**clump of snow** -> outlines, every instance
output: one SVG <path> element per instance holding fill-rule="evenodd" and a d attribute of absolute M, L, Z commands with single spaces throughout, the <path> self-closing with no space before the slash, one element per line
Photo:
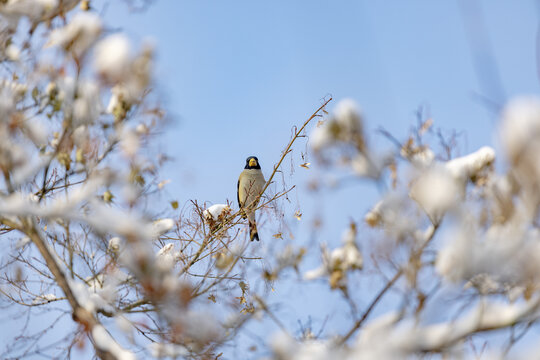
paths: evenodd
<path fill-rule="evenodd" d="M 157 220 L 152 223 L 152 227 L 153 237 L 158 237 L 165 234 L 171 230 L 174 226 L 175 225 L 174 220 L 173 220 L 169 218 L 164 218 L 166 219 L 161 219 Z"/>
<path fill-rule="evenodd" d="M 421 148 L 417 151 L 412 154 L 408 154 L 406 147 L 403 147 L 400 152 L 401 156 L 408 159 L 415 166 L 423 168 L 428 167 L 433 163 L 435 159 L 435 155 L 430 148 L 426 146 Z"/>
<path fill-rule="evenodd" d="M 121 248 L 122 244 L 122 240 L 118 237 L 113 237 L 109 240 L 108 245 L 108 250 L 115 253 L 119 252 Z"/>
<path fill-rule="evenodd" d="M 284 333 L 280 333 L 272 338 L 270 346 L 273 352 L 273 359 L 287 360 L 336 359 L 350 360 L 357 359 L 401 359 L 416 358 L 431 352 L 451 354 L 453 349 L 460 349 L 460 341 L 477 332 L 502 328 L 525 321 L 535 314 L 540 303 L 540 299 L 536 298 L 525 303 L 515 304 L 506 304 L 495 302 L 482 301 L 469 312 L 451 321 L 426 325 L 422 321 L 402 319 L 402 314 L 395 312 L 388 313 L 364 325 L 360 333 L 350 346 L 344 347 L 336 347 L 333 341 L 311 340 L 299 341 Z"/>
<path fill-rule="evenodd" d="M 65 76 L 56 85 L 57 97 L 63 104 L 63 111 L 67 113 L 72 113 L 75 128 L 85 125 L 92 124 L 99 116 L 103 108 L 100 97 L 100 91 L 98 85 L 92 81 L 88 80 L 82 80 L 76 81 L 73 77 Z"/>
<path fill-rule="evenodd" d="M 494 302 L 481 302 L 468 313 L 455 320 L 436 324 L 424 325 L 415 321 L 399 321 L 399 315 L 393 313 L 367 324 L 359 336 L 349 355 L 353 358 L 363 358 L 384 359 L 407 358 L 415 354 L 427 353 L 434 350 L 438 351 L 452 347 L 459 341 L 476 332 L 488 329 L 495 329 L 505 327 L 527 319 L 539 304 L 539 300 L 535 299 L 525 304 L 505 304 Z"/>
<path fill-rule="evenodd" d="M 17 45 L 11 44 L 7 46 L 5 50 L 5 53 L 7 57 L 10 61 L 18 61 L 20 57 L 20 49 L 16 46 Z"/>
<path fill-rule="evenodd" d="M 135 100 L 131 98 L 129 93 L 125 87 L 121 85 L 115 85 L 111 90 L 112 94 L 106 109 L 108 113 L 115 115 L 116 122 L 122 120 L 126 115 L 129 110 L 131 102 Z"/>
<path fill-rule="evenodd" d="M 217 221 L 220 219 L 222 219 L 231 213 L 231 208 L 226 204 L 215 204 L 204 210 L 203 215 L 206 221 Z"/>
<path fill-rule="evenodd" d="M 137 134 L 141 135 L 145 135 L 149 134 L 149 129 L 147 125 L 143 123 L 137 125 L 135 131 L 136 129 Z"/>
<path fill-rule="evenodd" d="M 511 100 L 505 108 L 503 112 L 501 128 L 501 137 L 512 167 L 509 174 L 515 182 L 521 193 L 520 198 L 522 202 L 521 206 L 528 210 L 527 217 L 534 217 L 540 202 L 540 191 L 538 191 L 538 180 L 540 177 L 540 163 L 538 160 L 538 154 L 540 154 L 540 97 L 534 96 L 520 97 Z"/>
<path fill-rule="evenodd" d="M 464 197 L 467 184 L 469 180 L 477 181 L 485 175 L 495 160 L 495 153 L 493 149 L 489 147 L 483 147 L 475 152 L 465 156 L 456 158 L 445 163 L 434 163 L 430 166 L 426 168 L 422 168 L 420 174 L 415 180 L 411 186 L 410 195 L 424 210 L 429 215 L 432 220 L 438 221 L 444 213 L 455 206 Z"/>
<path fill-rule="evenodd" d="M 26 84 L 8 80 L 4 79 L 4 80 L 0 81 L 0 88 L 7 93 L 9 93 L 11 97 L 12 96 L 14 101 L 20 101 L 28 90 L 28 86 Z"/>
<path fill-rule="evenodd" d="M 510 174 L 502 176 L 492 176 L 486 187 L 485 194 L 489 204 L 488 206 L 494 222 L 499 224 L 510 220 L 515 213 L 516 208 L 513 197 L 517 190 L 515 178 Z"/>
<path fill-rule="evenodd" d="M 168 244 L 167 244 L 160 249 L 156 255 L 156 256 L 161 257 L 169 256 L 174 249 L 174 244 L 170 243 Z"/>
<path fill-rule="evenodd" d="M 70 22 L 62 28 L 56 29 L 51 32 L 48 44 L 50 46 L 61 46 L 66 51 L 71 53 L 76 57 L 80 57 L 87 51 L 89 47 L 93 45 L 101 33 L 102 29 L 101 21 L 98 15 L 90 12 L 81 12 L 76 14 Z"/>
<path fill-rule="evenodd" d="M 336 106 L 334 113 L 334 117 L 335 121 L 341 125 L 346 131 L 352 134 L 357 133 L 363 133 L 363 127 L 361 114 L 359 108 L 357 104 L 354 100 L 350 99 L 342 99 Z"/>
<path fill-rule="evenodd" d="M 111 353 L 119 360 L 134 360 L 136 359 L 135 355 L 131 352 L 121 347 L 107 331 L 103 326 L 99 325 L 95 325 L 91 332 L 96 347 L 104 351 L 107 351 Z"/>
<path fill-rule="evenodd" d="M 59 1 L 57 0 L 9 0 L 2 3 L 0 7 L 0 13 L 9 21 L 10 21 L 14 27 L 21 17 L 27 17 L 30 21 L 35 22 L 43 21 L 50 17 L 54 11 L 57 9 Z M 67 11 L 73 7 L 78 1 L 72 0 L 66 0 L 61 3 L 65 11 Z"/>
<path fill-rule="evenodd" d="M 339 102 L 329 119 L 319 124 L 313 131 L 310 136 L 310 144 L 318 158 L 326 162 L 349 166 L 358 176 L 378 179 L 383 171 L 392 161 L 392 154 L 386 153 L 378 154 L 368 147 L 367 139 L 364 133 L 364 127 L 362 115 L 356 102 L 350 99 L 344 99 Z"/>
<path fill-rule="evenodd" d="M 137 103 L 150 82 L 153 56 L 153 47 L 149 45 L 144 45 L 138 54 L 133 57 L 130 53 L 130 45 L 128 40 L 124 35 L 116 34 L 106 38 L 99 43 L 96 48 L 96 56 L 94 62 L 94 67 L 102 79 L 107 82 L 115 85 L 112 89 L 112 95 L 106 110 L 113 115 L 117 121 L 122 120 L 133 104 Z"/>
<path fill-rule="evenodd" d="M 350 359 L 342 348 L 333 347 L 331 342 L 327 342 L 318 340 L 307 340 L 300 342 L 296 340 L 286 333 L 279 333 L 273 336 L 270 342 L 270 346 L 274 355 L 274 359 L 287 360 L 315 360 L 338 359 Z"/>
<path fill-rule="evenodd" d="M 319 127 L 315 128 L 310 137 L 310 141 L 311 145 L 315 151 L 319 151 L 326 147 L 330 146 L 339 141 L 343 142 L 358 141 L 363 141 L 363 123 L 359 108 L 355 101 L 351 99 L 344 99 L 338 103 L 332 117 Z"/>
<path fill-rule="evenodd" d="M 495 160 L 495 152 L 493 148 L 485 146 L 475 152 L 465 156 L 456 158 L 447 162 L 446 164 L 446 168 L 455 179 L 459 179 L 465 182 L 465 181 L 476 178 L 481 172 L 489 167 Z"/>
<path fill-rule="evenodd" d="M 95 83 L 88 81 L 80 81 L 78 84 L 77 95 L 73 102 L 73 118 L 75 126 L 90 124 L 94 122 L 99 116 L 102 110 L 99 87 Z"/>
<path fill-rule="evenodd" d="M 122 150 L 126 157 L 133 158 L 137 153 L 140 147 L 140 140 L 139 136 L 135 130 L 135 129 L 130 128 L 123 126 L 121 132 L 119 129 L 119 136 L 121 140 L 120 144 Z"/>
<path fill-rule="evenodd" d="M 173 267 L 175 263 L 179 258 L 181 252 L 175 251 L 174 243 L 170 243 L 165 245 L 158 251 L 156 255 L 157 261 L 156 265 L 162 270 L 169 270 Z"/>
<path fill-rule="evenodd" d="M 28 88 L 26 84 L 4 79 L 0 81 L 0 168 L 7 170 L 11 172 L 11 185 L 17 185 L 27 177 L 35 174 L 42 163 L 42 158 L 38 156 L 34 156 L 29 152 L 30 148 L 27 146 L 30 141 L 40 146 L 45 138 L 43 128 L 38 120 L 32 119 L 26 119 L 22 112 L 18 111 L 19 105 L 24 99 Z M 20 135 L 24 135 L 24 141 L 21 141 Z"/>
<path fill-rule="evenodd" d="M 540 232 L 535 229 L 526 229 L 522 221 L 524 218 L 518 215 L 515 220 L 498 225 L 493 225 L 485 231 L 474 222 L 475 216 L 463 214 L 454 225 L 449 233 L 446 245 L 439 251 L 436 263 L 437 272 L 446 280 L 453 283 L 467 283 L 467 286 L 474 286 L 482 292 L 492 292 L 494 289 L 508 291 L 516 287 L 524 287 L 528 284 L 540 282 Z"/>
<path fill-rule="evenodd" d="M 399 242 L 408 236 L 412 236 L 420 226 L 420 220 L 417 213 L 417 208 L 410 201 L 409 195 L 401 191 L 394 191 L 387 194 L 365 215 L 364 219 L 369 226 L 384 229 L 387 239 L 394 239 Z"/>
<path fill-rule="evenodd" d="M 359 152 L 350 160 L 350 164 L 352 169 L 358 176 L 371 178 L 374 179 L 378 179 L 381 175 L 382 171 L 390 164 L 392 163 L 392 154 L 378 154 L 363 152 Z"/>
<path fill-rule="evenodd" d="M 158 343 L 156 342 L 149 345 L 148 347 L 152 356 L 158 358 L 168 357 L 173 358 L 188 356 L 189 352 L 187 348 L 181 345 L 174 344 L 170 343 Z"/>
<path fill-rule="evenodd" d="M 98 278 L 89 279 L 90 286 L 85 283 L 84 282 L 72 279 L 69 280 L 69 285 L 79 304 L 91 313 L 95 313 L 100 310 L 103 310 L 110 313 L 115 313 L 114 307 L 110 304 L 111 300 L 114 300 L 116 293 L 114 286 L 110 286 L 106 289 L 101 289 L 103 286 L 103 275 L 101 275 L 101 283 Z"/>
<path fill-rule="evenodd" d="M 130 52 L 130 43 L 127 37 L 123 34 L 113 34 L 103 39 L 96 45 L 95 54 L 94 67 L 98 73 L 109 81 L 115 83 L 123 79 L 130 70 L 131 63 Z"/>
<path fill-rule="evenodd" d="M 58 298 L 53 294 L 42 294 L 44 295 L 37 296 L 37 297 L 33 299 L 32 304 L 35 305 L 39 305 L 46 304 L 50 302 L 58 300 Z"/>
<path fill-rule="evenodd" d="M 525 96 L 515 98 L 508 103 L 504 109 L 502 117 L 501 130 L 501 138 L 511 161 L 516 163 L 520 158 L 529 154 L 537 154 L 540 147 L 540 97 L 534 96 Z"/>
<path fill-rule="evenodd" d="M 25 236 L 17 241 L 16 246 L 15 244 L 16 249 L 20 249 L 24 247 L 31 242 L 31 240 L 30 238 Z"/>
<path fill-rule="evenodd" d="M 24 131 L 27 136 L 35 145 L 40 146 L 47 144 L 48 138 L 48 129 L 45 123 L 40 119 L 29 119 L 26 124 L 27 124 Z"/>
<path fill-rule="evenodd" d="M 326 248 L 323 248 L 323 263 L 319 268 L 306 272 L 304 276 L 305 279 L 310 280 L 325 276 L 329 276 L 329 281 L 332 288 L 342 287 L 346 286 L 346 273 L 351 270 L 360 270 L 363 266 L 363 257 L 356 243 L 357 230 L 355 224 L 351 224 L 350 228 L 345 231 L 342 240 L 345 246 L 334 249 L 330 254 Z"/>
<path fill-rule="evenodd" d="M 435 220 L 440 218 L 446 211 L 455 206 L 464 194 L 463 191 L 453 177 L 442 167 L 435 167 L 428 170 L 419 176 L 411 187 L 410 195 L 424 210 L 431 218 Z"/>
<path fill-rule="evenodd" d="M 86 223 L 93 227 L 97 231 L 118 234 L 129 241 L 133 241 L 145 239 L 150 239 L 159 236 L 160 230 L 166 229 L 167 222 L 154 224 L 148 222 L 136 214 L 126 212 L 116 208 L 109 206 L 101 201 L 91 198 L 87 207 L 87 213 L 83 215 L 78 213 L 72 215 L 65 211 L 62 212 L 62 216 L 66 217 L 66 212 L 70 218 L 77 219 Z M 73 206 L 75 204 L 68 204 Z"/>

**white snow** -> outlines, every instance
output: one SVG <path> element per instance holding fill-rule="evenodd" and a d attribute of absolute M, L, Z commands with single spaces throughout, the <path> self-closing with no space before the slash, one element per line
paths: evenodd
<path fill-rule="evenodd" d="M 511 160 L 514 161 L 518 160 L 520 156 L 527 155 L 523 152 L 533 152 L 538 155 L 540 135 L 540 97 L 536 96 L 521 96 L 513 99 L 505 106 L 502 117 L 502 121 L 500 131 L 502 141 Z"/>
<path fill-rule="evenodd" d="M 86 81 L 79 81 L 77 91 L 77 96 L 73 101 L 73 114 L 74 126 L 85 125 L 93 123 L 99 116 L 102 110 L 102 105 L 100 99 L 100 91 L 98 86 L 94 82 Z"/>
<path fill-rule="evenodd" d="M 16 246 L 15 244 L 16 249 L 20 249 L 22 248 L 31 242 L 31 240 L 30 238 L 25 236 L 17 241 Z"/>
<path fill-rule="evenodd" d="M 113 237 L 109 240 L 108 245 L 108 249 L 111 251 L 116 253 L 117 252 L 121 249 L 122 244 L 122 240 L 118 237 Z"/>
<path fill-rule="evenodd" d="M 156 255 L 156 256 L 161 257 L 167 256 L 171 254 L 174 249 L 174 244 L 172 243 L 168 243 L 170 244 L 167 244 L 160 249 Z"/>
<path fill-rule="evenodd" d="M 455 206 L 465 196 L 466 186 L 470 179 L 474 179 L 490 168 L 490 166 L 495 160 L 495 151 L 489 147 L 482 147 L 477 151 L 465 156 L 456 158 L 445 163 L 433 163 L 430 167 L 420 169 L 419 176 L 415 179 L 410 191 L 410 195 L 424 210 L 433 220 L 437 220 L 447 211 Z"/>
<path fill-rule="evenodd" d="M 141 123 L 137 125 L 135 131 L 136 129 L 137 134 L 141 135 L 145 135 L 149 134 L 149 129 L 147 125 L 143 123 Z"/>
<path fill-rule="evenodd" d="M 218 221 L 219 217 L 222 216 L 222 217 L 228 215 L 226 214 L 230 214 L 231 210 L 229 206 L 225 204 L 215 204 L 204 210 L 203 215 L 207 221 L 209 220 Z"/>
<path fill-rule="evenodd" d="M 482 171 L 490 166 L 495 160 L 495 152 L 493 148 L 485 146 L 475 152 L 465 156 L 456 158 L 451 160 L 446 163 L 446 168 L 455 179 L 459 179 L 465 181 L 478 175 Z"/>
<path fill-rule="evenodd" d="M 327 121 L 314 129 L 311 134 L 309 140 L 311 147 L 316 151 L 320 151 L 325 147 L 332 143 L 333 137 L 328 128 Z"/>
<path fill-rule="evenodd" d="M 486 230 L 481 228 L 475 221 L 476 216 L 464 212 L 449 231 L 446 240 L 446 245 L 439 251 L 436 263 L 437 272 L 447 281 L 453 283 L 465 283 L 469 286 L 474 286 L 483 291 L 491 291 L 495 289 L 510 291 L 516 287 L 523 287 L 528 284 L 540 281 L 540 231 L 533 229 L 526 229 L 523 222 L 524 217 L 518 215 L 515 221 L 511 221 L 498 225 L 493 225 Z"/>
<path fill-rule="evenodd" d="M 307 280 L 310 280 L 325 276 L 331 276 L 335 273 L 339 272 L 339 276 L 340 280 L 335 284 L 331 284 L 332 286 L 345 284 L 346 280 L 345 273 L 351 270 L 360 270 L 363 266 L 363 258 L 356 242 L 356 238 L 357 234 L 356 225 L 352 224 L 344 233 L 342 238 L 343 246 L 335 249 L 330 253 L 324 246 L 322 251 L 323 263 L 320 267 L 306 272 L 303 277 Z"/>
<path fill-rule="evenodd" d="M 21 17 L 28 17 L 31 21 L 35 22 L 44 20 L 58 5 L 58 0 L 8 0 L 0 6 L 0 14 L 15 23 Z"/>
<path fill-rule="evenodd" d="M 173 242 L 165 245 L 157 252 L 156 257 L 157 259 L 156 264 L 160 269 L 165 271 L 171 269 L 174 265 L 177 259 L 177 252 L 175 252 L 175 248 Z"/>
<path fill-rule="evenodd" d="M 1 95 L 5 96 L 8 94 L 13 97 L 15 101 L 17 101 L 21 100 L 23 96 L 24 96 L 28 89 L 28 85 L 21 83 L 5 79 L 0 81 L 0 89 L 1 87 L 3 94 Z"/>
<path fill-rule="evenodd" d="M 135 355 L 131 352 L 124 349 L 119 345 L 107 331 L 103 326 L 99 325 L 95 325 L 92 330 L 92 338 L 94 339 L 96 347 L 104 351 L 107 351 L 111 353 L 119 360 L 134 360 L 136 359 Z"/>
<path fill-rule="evenodd" d="M 116 290 L 110 286 L 106 289 L 100 290 L 103 286 L 103 282 L 100 283 L 98 279 L 90 279 L 90 286 L 80 280 L 68 279 L 69 285 L 79 304 L 88 311 L 94 314 L 99 310 L 103 310 L 111 313 L 115 313 L 114 307 L 108 302 L 116 295 Z M 109 294 L 112 290 L 113 295 Z"/>
<path fill-rule="evenodd" d="M 182 356 L 188 356 L 189 352 L 187 348 L 181 345 L 174 344 L 170 343 L 152 343 L 148 345 L 152 357 L 160 358 L 167 357 L 174 358 Z"/>
<path fill-rule="evenodd" d="M 119 85 L 115 85 L 111 90 L 111 97 L 108 104 L 106 109 L 107 113 L 114 114 L 120 110 L 128 110 L 124 108 L 124 99 L 128 100 L 127 97 L 127 91 L 123 86 Z"/>
<path fill-rule="evenodd" d="M 88 49 L 97 39 L 101 32 L 102 28 L 100 17 L 96 14 L 89 12 L 78 12 L 66 26 L 52 31 L 49 38 L 48 46 L 59 46 L 79 57 L 85 53 Z"/>
<path fill-rule="evenodd" d="M 424 210 L 432 219 L 437 220 L 448 210 L 457 204 L 460 199 L 464 195 L 463 191 L 453 177 L 442 167 L 434 167 L 429 169 L 419 176 L 411 187 L 410 195 Z"/>
<path fill-rule="evenodd" d="M 123 79 L 130 70 L 131 63 L 130 54 L 130 43 L 127 37 L 123 34 L 118 33 L 108 36 L 102 40 L 96 45 L 95 54 L 94 66 L 97 72 L 108 80 L 114 83 Z"/>
<path fill-rule="evenodd" d="M 50 303 L 48 302 L 54 301 L 58 299 L 54 294 L 42 294 L 44 295 L 37 296 L 32 302 L 32 304 L 36 305 L 45 304 Z"/>
<path fill-rule="evenodd" d="M 88 125 L 93 123 L 99 116 L 103 108 L 100 97 L 100 88 L 95 82 L 85 79 L 81 79 L 77 81 L 72 77 L 66 76 L 59 80 L 57 84 L 58 93 L 57 97 L 63 104 L 63 111 L 68 113 L 72 111 L 73 115 L 74 127 L 77 128 L 83 125 Z"/>
<path fill-rule="evenodd" d="M 410 200 L 409 195 L 402 191 L 393 191 L 388 193 L 365 215 L 364 219 L 369 226 L 382 228 L 385 232 L 385 238 L 398 242 L 407 236 L 414 234 L 420 226 L 420 220 L 418 214 L 418 210 Z"/>
<path fill-rule="evenodd" d="M 354 100 L 350 99 L 343 99 L 337 104 L 332 116 L 324 123 L 320 126 L 314 129 L 310 137 L 310 144 L 315 151 L 319 151 L 337 141 L 353 141 L 358 138 L 363 138 L 363 124 L 361 114 L 358 106 Z"/>
<path fill-rule="evenodd" d="M 6 47 L 5 51 L 7 58 L 11 61 L 18 61 L 20 57 L 20 50 L 16 45 L 12 44 L 11 44 Z"/>
<path fill-rule="evenodd" d="M 346 353 L 343 349 L 333 347 L 331 341 L 309 340 L 299 342 L 289 335 L 285 333 L 279 333 L 271 338 L 270 345 L 274 355 L 274 359 L 285 360 L 316 360 L 339 359 L 353 359 L 346 357 Z"/>
<path fill-rule="evenodd" d="M 362 133 L 363 129 L 361 114 L 358 105 L 354 100 L 346 98 L 337 103 L 336 107 L 334 111 L 334 119 L 348 131 L 354 133 Z"/>
<path fill-rule="evenodd" d="M 406 152 L 404 147 L 400 152 L 402 156 L 409 159 L 414 166 L 421 167 L 428 167 L 433 163 L 435 159 L 435 155 L 432 150 L 427 147 L 424 148 L 417 152 L 411 155 Z"/>
<path fill-rule="evenodd" d="M 447 348 L 474 332 L 484 329 L 492 329 L 510 325 L 523 320 L 538 308 L 540 300 L 536 299 L 525 304 L 506 304 L 495 302 L 481 302 L 468 313 L 453 321 L 429 325 L 418 324 L 414 321 L 404 321 L 398 323 L 399 319 L 398 314 L 391 314 L 368 324 L 360 334 L 351 355 L 360 358 L 392 359 L 403 358 L 415 354 L 428 352 L 432 350 Z"/>
<path fill-rule="evenodd" d="M 173 220 L 169 218 L 164 218 L 166 219 L 161 219 L 157 220 L 152 223 L 152 227 L 153 237 L 158 237 L 165 234 L 171 230 L 174 226 L 175 225 L 174 220 Z"/>
<path fill-rule="evenodd" d="M 120 144 L 124 155 L 129 158 L 132 158 L 137 155 L 137 153 L 140 147 L 140 140 L 139 136 L 135 130 L 136 129 L 129 128 L 123 125 L 122 130 L 117 131 L 120 133 L 119 136 L 121 140 Z"/>
<path fill-rule="evenodd" d="M 451 321 L 426 325 L 417 320 L 402 319 L 400 314 L 396 312 L 390 312 L 375 319 L 364 325 L 355 340 L 347 347 L 335 347 L 332 340 L 309 340 L 299 341 L 284 333 L 280 333 L 272 338 L 271 343 L 274 359 L 286 360 L 337 359 L 349 360 L 358 359 L 376 359 L 391 360 L 415 358 L 425 353 L 438 352 L 445 349 L 450 350 L 454 347 L 461 347 L 461 340 L 476 332 L 505 327 L 537 316 L 540 299 L 536 298 L 526 303 L 520 304 L 505 304 L 497 302 L 482 301 L 471 310 L 455 320 Z"/>
<path fill-rule="evenodd" d="M 379 154 L 364 152 L 360 152 L 355 155 L 351 160 L 350 164 L 352 169 L 358 176 L 371 178 L 374 179 L 378 179 L 381 175 L 382 171 L 390 164 L 393 158 L 393 155 L 389 153 L 385 153 Z"/>

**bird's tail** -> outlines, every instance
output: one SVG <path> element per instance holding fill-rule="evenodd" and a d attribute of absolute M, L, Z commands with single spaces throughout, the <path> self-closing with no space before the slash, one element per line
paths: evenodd
<path fill-rule="evenodd" d="M 257 228 L 256 223 L 255 221 L 249 221 L 250 238 L 252 242 L 253 241 L 255 240 L 259 241 L 259 237 Z"/>

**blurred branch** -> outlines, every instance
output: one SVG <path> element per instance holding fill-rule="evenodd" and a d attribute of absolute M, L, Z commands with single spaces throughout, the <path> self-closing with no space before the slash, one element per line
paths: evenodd
<path fill-rule="evenodd" d="M 290 153 L 293 144 L 298 138 L 303 136 L 302 133 L 308 124 L 315 118 L 320 116 L 322 116 L 318 114 L 327 106 L 329 102 L 333 100 L 331 96 L 307 119 L 299 129 L 297 129 L 282 154 L 277 164 L 273 166 L 273 171 L 268 179 L 259 196 L 259 198 L 263 195 L 268 187 L 271 183 L 274 177 L 281 165 L 286 156 Z M 257 203 L 258 200 L 258 199 L 254 202 Z"/>
<path fill-rule="evenodd" d="M 338 340 L 337 344 L 342 345 L 361 327 L 372 311 L 379 302 L 384 296 L 393 286 L 401 277 L 404 274 L 405 270 L 402 266 L 394 275 L 379 292 L 375 297 L 370 303 L 366 309 L 361 317 L 356 321 L 354 325 L 347 334 Z M 437 229 L 438 229 L 440 222 L 438 223 L 434 223 L 430 228 L 425 240 L 418 250 L 412 253 L 410 258 L 418 258 L 433 239 Z"/>

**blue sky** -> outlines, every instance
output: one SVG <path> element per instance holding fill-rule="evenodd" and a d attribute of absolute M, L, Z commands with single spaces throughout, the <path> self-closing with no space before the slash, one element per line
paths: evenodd
<path fill-rule="evenodd" d="M 336 101 L 346 97 L 356 100 L 364 112 L 371 141 L 381 148 L 388 148 L 392 145 L 375 132 L 381 126 L 402 140 L 416 120 L 414 113 L 421 105 L 428 107 L 437 128 L 462 132 L 458 149 L 461 154 L 475 150 L 483 145 L 496 145 L 495 134 L 498 116 L 478 98 L 478 94 L 500 104 L 506 97 L 539 92 L 536 69 L 536 39 L 539 9 L 534 1 L 415 1 L 280 1 L 264 2 L 242 1 L 157 1 L 144 12 L 127 15 L 124 2 L 112 2 L 105 12 L 108 23 L 124 30 L 136 41 L 149 36 L 156 42 L 158 52 L 156 77 L 173 120 L 164 137 L 163 148 L 174 157 L 164 176 L 172 180 L 168 195 L 178 199 L 181 204 L 190 199 L 217 203 L 235 199 L 236 181 L 247 155 L 258 155 L 267 176 L 289 138 L 292 126 L 302 123 L 321 103 L 321 99 L 331 94 Z M 359 219 L 378 195 L 374 187 L 363 183 L 314 198 L 303 190 L 310 176 L 321 174 L 316 166 L 308 172 L 298 167 L 291 181 L 301 187 L 296 196 L 304 214 L 310 215 L 310 207 L 316 207 L 329 221 L 324 231 L 327 236 L 341 231 L 351 218 Z M 479 66 L 475 65 L 476 58 L 482 61 Z"/>
<path fill-rule="evenodd" d="M 394 1 L 156 1 L 146 12 L 126 16 L 123 2 L 115 2 L 107 9 L 106 18 L 110 24 L 123 29 L 136 41 L 144 37 L 154 38 L 158 50 L 156 78 L 174 120 L 164 137 L 163 146 L 174 158 L 163 176 L 172 180 L 167 192 L 182 204 L 189 199 L 219 203 L 235 199 L 237 177 L 248 155 L 257 155 L 267 176 L 288 140 L 293 126 L 301 124 L 321 103 L 323 97 L 332 95 L 334 102 L 347 97 L 357 101 L 364 113 L 371 142 L 384 149 L 392 145 L 375 132 L 381 126 L 403 140 L 416 120 L 415 112 L 421 105 L 428 108 L 437 128 L 462 132 L 457 153 L 471 152 L 484 145 L 497 146 L 496 134 L 498 115 L 479 99 L 480 95 L 500 105 L 510 96 L 539 93 L 536 48 L 539 9 L 535 1 Z M 288 214 L 296 238 L 282 240 L 298 244 L 326 242 L 333 248 L 339 244 L 341 234 L 351 219 L 359 221 L 381 193 L 371 184 L 360 181 L 343 188 L 315 195 L 306 191 L 306 183 L 315 176 L 329 173 L 313 165 L 309 171 L 298 168 L 300 152 L 296 152 L 295 174 L 287 180 L 299 186 Z M 305 322 L 309 314 L 337 313 L 335 298 L 329 297 L 313 304 L 308 296 L 323 288 L 299 289 L 292 285 L 276 291 L 299 301 L 282 308 L 291 327 L 296 328 L 299 319 Z M 311 220 L 318 215 L 324 219 L 323 228 L 315 236 L 311 230 Z M 357 283 L 361 292 L 380 287 L 376 280 Z M 304 214 L 304 221 L 296 224 L 292 213 L 298 206 Z M 263 241 L 276 241 L 267 229 L 261 229 Z"/>
<path fill-rule="evenodd" d="M 126 16 L 124 2 L 114 2 L 106 11 L 108 23 L 126 30 L 134 39 L 153 38 L 158 48 L 157 80 L 167 100 L 166 106 L 176 122 L 168 130 L 164 144 L 176 160 L 168 175 L 182 186 L 181 200 L 195 198 L 219 202 L 225 197 L 232 199 L 237 175 L 247 155 L 258 155 L 265 169 L 269 169 L 288 139 L 291 127 L 302 122 L 321 102 L 322 98 L 330 94 L 337 100 L 348 97 L 357 101 L 363 109 L 371 136 L 384 145 L 374 130 L 382 126 L 403 139 L 414 120 L 414 111 L 421 105 L 428 105 L 437 127 L 467 132 L 461 152 L 474 150 L 480 145 L 492 143 L 497 116 L 478 100 L 474 93 L 496 98 L 499 89 L 487 89 L 479 80 L 470 41 L 481 28 L 476 17 L 472 32 L 466 30 L 464 13 L 471 10 L 468 2 L 396 1 L 375 2 L 359 1 L 281 1 L 265 2 L 239 1 L 232 2 L 156 1 L 146 12 Z M 509 95 L 538 92 L 535 49 L 537 20 L 534 1 L 485 1 L 477 3 L 482 12 L 487 34 L 505 93 Z M 481 54 L 485 47 L 476 47 Z"/>

